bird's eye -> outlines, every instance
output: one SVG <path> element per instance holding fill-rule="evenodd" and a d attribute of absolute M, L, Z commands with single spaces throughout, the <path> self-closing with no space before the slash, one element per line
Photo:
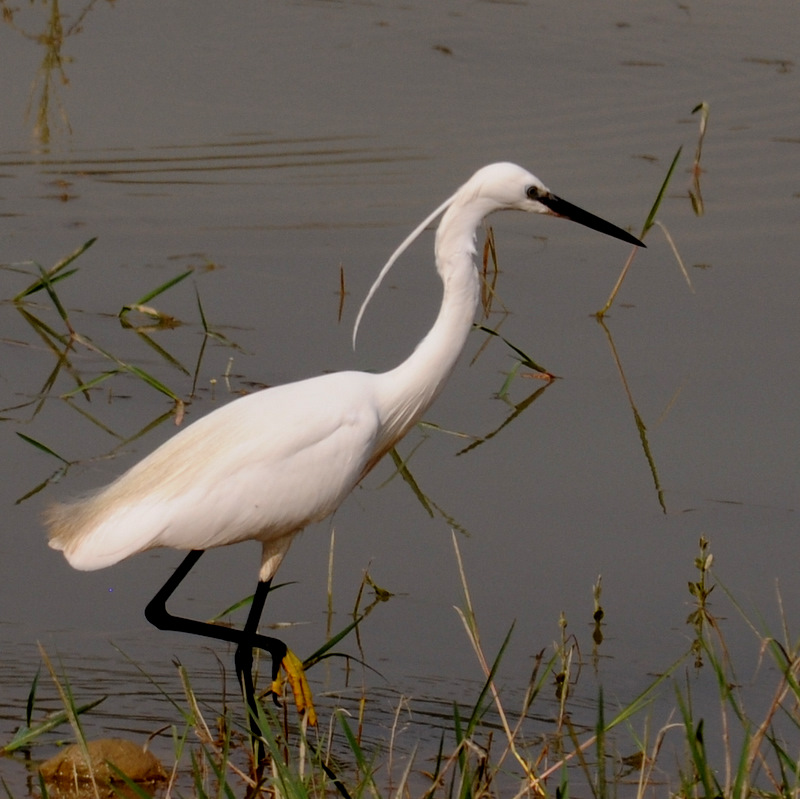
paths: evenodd
<path fill-rule="evenodd" d="M 527 188 L 526 193 L 527 197 L 532 200 L 538 200 L 541 196 L 541 192 L 539 188 L 535 186 L 531 186 Z"/>

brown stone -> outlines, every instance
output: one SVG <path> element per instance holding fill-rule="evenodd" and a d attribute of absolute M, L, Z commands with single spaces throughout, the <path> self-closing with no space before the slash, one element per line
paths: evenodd
<path fill-rule="evenodd" d="M 90 781 L 92 772 L 97 782 L 108 783 L 122 781 L 117 772 L 110 767 L 109 762 L 135 782 L 153 782 L 166 779 L 166 775 L 160 763 L 156 757 L 131 741 L 115 738 L 111 738 L 86 742 L 90 761 L 88 766 L 81 747 L 77 743 L 67 747 L 40 767 L 40 771 L 47 782 L 81 782 Z"/>

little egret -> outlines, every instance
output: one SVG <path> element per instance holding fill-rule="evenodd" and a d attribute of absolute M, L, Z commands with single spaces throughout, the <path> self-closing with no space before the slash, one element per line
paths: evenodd
<path fill-rule="evenodd" d="M 393 370 L 378 374 L 351 371 L 334 373 L 262 390 L 229 403 L 188 426 L 108 486 L 87 497 L 51 507 L 46 515 L 51 547 L 62 551 L 73 568 L 86 570 L 102 568 L 157 546 L 191 551 L 147 607 L 145 616 L 156 626 L 230 641 L 236 644 L 236 672 L 249 705 L 253 709 L 252 659 L 254 646 L 271 652 L 274 680 L 281 664 L 297 673 L 282 642 L 256 633 L 271 581 L 296 534 L 311 523 L 327 518 L 375 465 L 420 419 L 443 388 L 454 366 L 473 323 L 479 298 L 479 276 L 474 261 L 477 229 L 487 215 L 500 210 L 516 210 L 562 217 L 637 246 L 645 246 L 631 234 L 557 197 L 536 177 L 513 163 L 496 163 L 480 169 L 406 238 L 383 267 L 361 307 L 353 331 L 353 343 L 364 309 L 393 263 L 438 215 L 443 214 L 435 236 L 435 264 L 444 287 L 440 310 L 432 328 L 409 357 Z M 262 552 L 256 592 L 243 630 L 172 616 L 165 603 L 205 550 L 247 540 L 261 541 Z"/>

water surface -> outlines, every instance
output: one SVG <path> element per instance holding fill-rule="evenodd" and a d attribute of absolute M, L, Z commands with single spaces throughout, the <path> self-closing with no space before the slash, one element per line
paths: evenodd
<path fill-rule="evenodd" d="M 473 700 L 482 676 L 452 606 L 463 602 L 450 531 L 456 529 L 487 652 L 493 652 L 516 621 L 501 673 L 510 696 L 523 693 L 534 655 L 558 638 L 561 612 L 589 651 L 593 584 L 602 573 L 604 609 L 603 680 L 625 702 L 686 648 L 692 562 L 700 535 L 710 538 L 720 577 L 742 602 L 776 624 L 776 582 L 789 618 L 797 618 L 798 346 L 800 146 L 796 121 L 795 9 L 792 3 L 606 4 L 278 2 L 267 4 L 60 3 L 64 33 L 59 70 L 46 46 L 50 5 L 23 6 L 0 30 L 2 114 L 0 120 L 1 408 L 4 461 L 0 546 L 3 664 L 0 741 L 19 725 L 42 645 L 61 661 L 81 699 L 111 695 L 88 723 L 91 734 L 146 733 L 175 721 L 173 711 L 130 661 L 177 693 L 174 655 L 192 669 L 198 690 L 220 695 L 218 655 L 230 670 L 230 652 L 149 628 L 141 610 L 181 557 L 173 551 L 149 553 L 102 572 L 78 574 L 47 546 L 39 518 L 45 504 L 107 482 L 171 435 L 170 401 L 140 380 L 120 374 L 85 397 L 58 397 L 109 367 L 103 358 L 78 348 L 50 387 L 56 356 L 10 299 L 30 283 L 31 259 L 48 267 L 92 237 L 98 237 L 58 292 L 78 330 L 103 348 L 151 373 L 186 400 L 188 422 L 245 391 L 339 368 L 387 369 L 408 353 L 434 319 L 440 295 L 428 234 L 398 264 L 364 319 L 355 354 L 349 337 L 358 304 L 395 244 L 478 167 L 499 158 L 519 161 L 563 197 L 638 233 L 678 146 L 684 152 L 660 214 L 688 268 L 691 292 L 660 229 L 651 230 L 603 330 L 591 315 L 603 304 L 629 251 L 622 244 L 560 221 L 507 215 L 492 218 L 501 268 L 490 325 L 561 378 L 484 444 L 458 456 L 467 443 L 498 429 L 542 383 L 520 375 L 505 400 L 496 396 L 514 362 L 510 349 L 477 333 L 428 420 L 467 439 L 421 428 L 399 446 L 419 485 L 438 510 L 431 518 L 386 460 L 332 518 L 298 537 L 279 575 L 290 584 L 269 599 L 268 619 L 296 624 L 284 636 L 304 656 L 325 638 L 329 539 L 335 527 L 334 625 L 344 625 L 365 569 L 396 597 L 373 612 L 362 632 L 365 659 L 381 674 L 360 671 L 348 681 L 339 665 L 312 673 L 317 691 L 343 694 L 371 685 L 376 739 L 401 696 L 411 697 L 408 749 L 453 702 Z M 255 545 L 207 554 L 175 607 L 207 618 L 251 591 L 258 563 Z M 117 320 L 118 309 L 189 268 L 194 275 L 154 301 L 183 325 L 147 334 L 171 359 Z M 688 197 L 701 100 L 711 107 L 700 176 L 704 213 L 698 216 Z M 733 622 L 729 644 L 747 672 L 758 650 L 751 632 Z M 64 328 L 51 303 L 40 293 L 24 307 L 56 330 Z M 20 503 L 62 465 L 17 435 L 34 438 L 76 465 Z M 24 782 L 22 765 L 4 760 L 0 769 L 18 793 Z M 236 346 L 204 339 L 197 296 L 209 325 Z M 629 398 L 647 427 L 646 454 Z M 42 686 L 43 703 L 58 707 L 54 689 Z M 339 321 L 341 272 L 347 289 Z"/>

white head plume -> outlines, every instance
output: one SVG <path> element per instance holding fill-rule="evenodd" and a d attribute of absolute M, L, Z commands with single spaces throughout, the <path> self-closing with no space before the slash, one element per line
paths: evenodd
<path fill-rule="evenodd" d="M 360 308 L 354 325 L 352 342 L 355 350 L 358 330 L 362 317 L 368 304 L 391 267 L 403 253 L 419 236 L 425 229 L 432 222 L 450 206 L 456 197 L 457 192 L 449 198 L 419 224 L 396 249 L 383 267 L 370 289 Z"/>

